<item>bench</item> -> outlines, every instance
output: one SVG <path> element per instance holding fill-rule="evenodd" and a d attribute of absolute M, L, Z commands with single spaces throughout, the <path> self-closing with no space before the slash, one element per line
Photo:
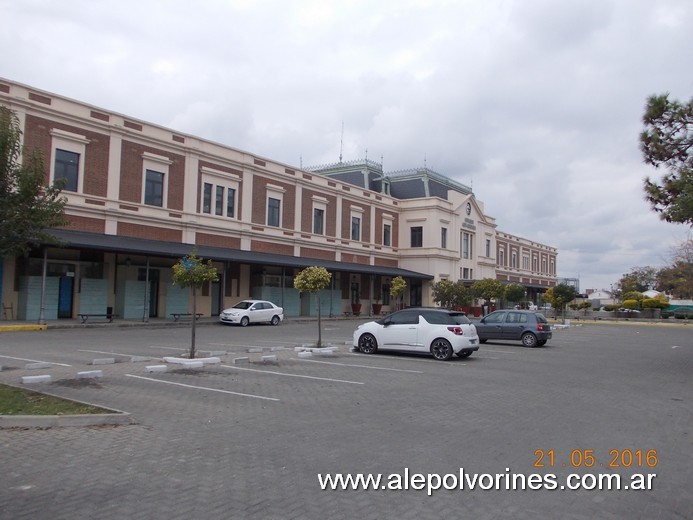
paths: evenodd
<path fill-rule="evenodd" d="M 171 313 L 172 318 L 173 317 L 174 321 L 178 322 L 181 318 L 192 318 L 193 314 L 191 313 Z M 203 313 L 196 313 L 196 319 L 198 319 L 203 316 Z"/>
<path fill-rule="evenodd" d="M 116 314 L 79 314 L 80 319 L 82 320 L 81 323 L 86 323 L 90 318 L 97 319 L 108 320 L 109 324 L 115 318 L 119 316 Z"/>

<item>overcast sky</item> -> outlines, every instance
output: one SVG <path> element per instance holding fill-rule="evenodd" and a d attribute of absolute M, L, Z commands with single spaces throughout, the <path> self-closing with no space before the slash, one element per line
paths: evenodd
<path fill-rule="evenodd" d="M 0 0 L 0 76 L 298 167 L 338 161 L 343 123 L 343 160 L 368 159 L 383 163 L 385 171 L 425 166 L 470 186 L 503 231 L 559 248 L 558 276 L 580 278 L 580 290 L 607 288 L 633 267 L 668 263 L 672 247 L 686 239 L 689 227 L 661 222 L 643 199 L 642 180 L 661 173 L 643 164 L 637 141 L 647 96 L 667 92 L 685 102 L 693 96 L 693 3 L 689 0 L 294 0 L 98 0 Z"/>

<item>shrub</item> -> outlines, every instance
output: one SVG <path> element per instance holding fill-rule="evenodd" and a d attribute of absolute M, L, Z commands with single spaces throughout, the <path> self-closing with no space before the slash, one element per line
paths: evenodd
<path fill-rule="evenodd" d="M 658 308 L 662 309 L 667 307 L 668 303 L 663 302 L 658 299 L 645 299 L 641 301 L 641 307 L 644 309 L 649 309 Z"/>
<path fill-rule="evenodd" d="M 638 300 L 632 299 L 628 299 L 623 301 L 623 307 L 627 309 L 637 309 L 638 307 Z"/>
<path fill-rule="evenodd" d="M 620 307 L 620 305 L 616 304 L 611 304 L 609 305 L 605 305 L 604 308 L 605 311 L 615 311 L 619 309 Z"/>

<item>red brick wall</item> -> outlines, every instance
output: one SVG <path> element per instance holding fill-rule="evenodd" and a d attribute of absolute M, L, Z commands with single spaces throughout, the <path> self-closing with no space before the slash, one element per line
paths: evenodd
<path fill-rule="evenodd" d="M 146 152 L 165 157 L 173 162 L 168 167 L 168 174 L 166 178 L 168 193 L 166 205 L 167 209 L 178 210 L 183 210 L 184 177 L 185 165 L 185 156 L 132 142 L 123 140 L 122 144 L 121 159 L 120 200 L 136 203 L 142 203 L 143 171 L 144 163 L 142 154 Z"/>
<path fill-rule="evenodd" d="M 369 256 L 358 255 L 349 253 L 342 253 L 341 258 L 342 262 L 362 264 L 369 265 Z"/>
<path fill-rule="evenodd" d="M 398 261 L 394 259 L 389 259 L 376 257 L 374 260 L 374 264 L 378 266 L 397 267 L 399 266 Z"/>
<path fill-rule="evenodd" d="M 359 214 L 361 218 L 361 242 L 371 242 L 370 231 L 370 204 L 366 201 L 353 202 L 345 199 L 342 206 L 342 239 L 351 240 L 351 207 L 356 206 L 363 209 L 363 212 Z"/>
<path fill-rule="evenodd" d="M 119 235 L 163 241 L 176 242 L 182 242 L 182 231 L 178 230 L 172 229 L 121 222 L 118 223 L 117 234 Z"/>
<path fill-rule="evenodd" d="M 240 249 L 240 238 L 228 237 L 197 232 L 196 235 L 196 244 L 206 246 L 221 247 L 233 249 Z"/>
<path fill-rule="evenodd" d="M 220 171 L 229 173 L 241 179 L 243 178 L 243 171 L 203 161 L 199 161 L 199 166 L 197 184 L 197 192 L 199 195 L 196 202 L 197 212 L 200 213 L 201 211 L 202 177 L 202 168 L 205 167 Z M 236 196 L 236 205 L 235 218 L 240 220 L 240 215 L 242 215 L 242 198 L 243 184 L 239 182 L 239 184 Z"/>
<path fill-rule="evenodd" d="M 326 199 L 328 202 L 325 213 L 325 235 L 335 237 L 337 225 L 336 222 L 336 212 L 337 198 L 324 193 L 308 189 L 303 189 L 303 207 L 300 208 L 301 214 L 301 231 L 307 233 L 313 233 L 313 203 L 312 199 L 314 196 Z"/>
<path fill-rule="evenodd" d="M 293 256 L 293 246 L 287 245 L 283 245 L 275 243 L 253 240 L 251 243 L 251 250 L 253 251 L 280 254 L 289 256 Z"/>
<path fill-rule="evenodd" d="M 296 186 L 280 182 L 256 175 L 253 181 L 253 196 L 252 223 L 266 225 L 267 203 L 267 185 L 270 184 L 280 186 L 284 189 L 283 200 L 281 210 L 281 223 L 283 228 L 291 229 L 294 227 L 296 211 L 295 210 L 295 198 Z"/>
<path fill-rule="evenodd" d="M 72 215 L 66 215 L 70 223 L 64 228 L 79 231 L 101 233 L 105 233 L 105 222 L 104 220 Z"/>
<path fill-rule="evenodd" d="M 312 248 L 301 247 L 300 250 L 301 257 L 309 258 L 313 258 L 327 260 L 335 260 L 336 258 L 335 252 L 333 251 L 324 250 Z"/>
<path fill-rule="evenodd" d="M 84 194 L 106 197 L 107 193 L 108 171 L 108 161 L 110 145 L 110 140 L 107 135 L 52 121 L 27 114 L 24 132 L 25 146 L 30 150 L 39 149 L 45 159 L 46 183 L 49 179 L 50 166 L 53 160 L 51 156 L 51 139 L 50 130 L 54 128 L 84 136 L 90 141 L 86 146 L 86 155 L 79 159 L 84 161 L 84 169 L 83 190 Z"/>

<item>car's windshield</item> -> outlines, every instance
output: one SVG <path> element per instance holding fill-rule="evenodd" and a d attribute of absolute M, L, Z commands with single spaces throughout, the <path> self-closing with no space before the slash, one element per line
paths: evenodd
<path fill-rule="evenodd" d="M 251 307 L 253 303 L 254 302 L 242 301 L 233 306 L 233 308 L 238 309 L 247 309 Z"/>

